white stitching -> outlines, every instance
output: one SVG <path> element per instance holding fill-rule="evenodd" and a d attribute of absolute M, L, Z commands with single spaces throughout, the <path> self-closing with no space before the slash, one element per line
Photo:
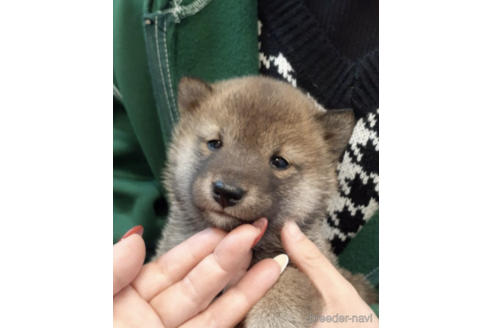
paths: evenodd
<path fill-rule="evenodd" d="M 170 107 L 171 113 L 171 120 L 173 121 L 173 125 L 175 124 L 171 106 L 168 98 L 166 87 L 162 70 L 161 58 L 160 53 L 160 48 L 158 40 L 158 16 L 156 16 L 155 20 L 155 34 L 156 44 L 158 52 L 159 67 L 160 69 L 161 78 L 166 99 L 169 109 Z"/>
<path fill-rule="evenodd" d="M 379 267 L 377 267 L 365 276 L 367 277 L 365 278 L 369 279 L 369 277 L 373 275 L 375 273 L 376 273 L 377 270 L 379 270 Z"/>
<path fill-rule="evenodd" d="M 170 85 L 171 94 L 172 102 L 174 108 L 176 111 L 176 105 L 174 97 L 173 86 L 170 74 L 170 68 L 168 59 L 167 42 L 166 35 L 167 37 L 166 26 L 167 26 L 165 23 L 164 28 L 164 36 L 165 54 L 166 58 L 167 72 Z"/>
<path fill-rule="evenodd" d="M 117 87 L 116 87 L 113 82 L 113 95 L 121 102 L 123 102 L 123 98 L 120 92 Z"/>

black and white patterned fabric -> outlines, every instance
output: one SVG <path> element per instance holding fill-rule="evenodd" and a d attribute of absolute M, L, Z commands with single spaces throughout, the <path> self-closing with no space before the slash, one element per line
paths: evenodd
<path fill-rule="evenodd" d="M 351 10 L 359 5 L 364 6 L 371 5 L 371 1 L 362 2 L 348 0 L 340 2 L 326 0 L 322 4 L 323 8 L 327 8 L 326 4 L 332 4 L 330 15 L 340 22 L 331 27 L 327 22 L 323 22 L 324 31 L 307 4 L 299 0 L 259 0 L 259 48 L 260 74 L 283 80 L 304 91 L 325 110 L 347 108 L 353 108 L 356 119 L 356 124 L 348 146 L 339 163 L 338 168 L 339 191 L 330 201 L 324 233 L 333 246 L 335 253 L 340 253 L 351 239 L 373 215 L 379 206 L 379 81 L 378 76 L 379 62 L 378 39 L 378 19 L 371 30 L 370 17 L 362 17 L 363 27 L 355 30 L 355 36 L 344 30 L 344 37 L 354 44 L 342 45 L 344 50 L 340 52 L 340 44 L 335 45 L 330 38 L 344 22 L 343 15 L 352 15 L 346 19 L 354 20 Z M 334 9 L 340 11 L 340 15 L 333 14 Z M 370 8 L 361 8 L 371 14 Z M 356 20 L 349 26 L 355 26 Z"/>

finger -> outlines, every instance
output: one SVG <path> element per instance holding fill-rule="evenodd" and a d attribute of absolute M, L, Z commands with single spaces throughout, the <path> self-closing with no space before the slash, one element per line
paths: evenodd
<path fill-rule="evenodd" d="M 250 269 L 244 277 L 234 286 L 229 289 L 225 294 L 220 297 L 204 311 L 190 320 L 179 328 L 205 327 L 227 328 L 236 326 L 246 315 L 251 308 L 263 297 L 279 278 L 281 271 L 280 265 L 275 261 L 271 259 L 267 259 L 260 262 Z"/>
<path fill-rule="evenodd" d="M 196 234 L 163 255 L 157 261 L 146 264 L 141 271 L 139 275 L 132 284 L 144 300 L 149 301 L 161 292 L 184 278 L 186 274 L 206 257 L 213 252 L 216 247 L 226 236 L 226 232 L 218 229 L 209 228 Z"/>
<path fill-rule="evenodd" d="M 224 292 L 228 290 L 230 288 L 235 285 L 244 277 L 248 270 L 251 264 L 252 255 L 253 251 L 250 251 L 248 255 L 240 266 L 239 270 L 237 272 L 231 279 L 224 289 Z"/>
<path fill-rule="evenodd" d="M 187 275 L 179 282 L 170 287 L 151 300 L 150 303 L 159 315 L 165 326 L 166 327 L 177 327 L 206 308 L 217 294 L 224 288 L 233 276 L 237 273 L 244 261 L 249 256 L 251 248 L 256 237 L 260 234 L 261 230 L 250 225 L 242 225 L 231 232 L 219 243 L 214 252 L 208 256 L 201 262 Z"/>
<path fill-rule="evenodd" d="M 113 296 L 122 289 L 127 286 L 133 281 L 140 271 L 142 267 L 145 257 L 145 245 L 143 239 L 138 234 L 134 234 L 122 240 L 113 246 Z"/>
<path fill-rule="evenodd" d="M 331 263 L 321 252 L 316 245 L 312 242 L 304 235 L 295 222 L 291 221 L 287 221 L 281 232 L 281 236 L 284 247 L 291 261 L 302 271 L 306 274 L 321 293 L 323 294 L 329 291 L 333 293 L 335 289 L 339 289 L 341 283 L 345 285 L 346 281 Z"/>
<path fill-rule="evenodd" d="M 128 286 L 115 295 L 113 299 L 113 328 L 125 327 L 126 328 L 131 327 L 160 328 L 164 328 L 160 319 L 151 306 L 144 300 L 137 293 L 132 286 Z"/>

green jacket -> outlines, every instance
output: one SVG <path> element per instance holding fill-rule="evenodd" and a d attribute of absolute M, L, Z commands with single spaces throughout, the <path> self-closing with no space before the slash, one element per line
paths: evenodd
<path fill-rule="evenodd" d="M 143 225 L 148 258 L 152 255 L 158 238 L 165 223 L 168 209 L 161 183 L 161 171 L 164 163 L 173 125 L 178 119 L 176 92 L 177 82 L 184 76 L 194 76 L 210 82 L 245 75 L 255 75 L 259 72 L 258 53 L 258 24 L 256 0 L 229 1 L 221 0 L 179 0 L 169 1 L 113 0 L 113 168 L 113 240 L 114 244 L 127 230 L 136 225 Z M 351 242 L 339 261 L 349 269 L 365 273 L 373 272 L 378 264 L 378 256 L 367 257 L 361 256 L 358 249 L 352 250 Z M 371 258 L 370 263 L 360 267 L 360 258 Z M 370 243 L 378 245 L 374 234 L 369 234 Z M 355 258 L 349 254 L 359 254 Z"/>
<path fill-rule="evenodd" d="M 167 214 L 167 205 L 164 192 L 160 183 L 162 170 L 173 126 L 178 117 L 176 98 L 176 86 L 181 76 L 194 76 L 211 82 L 243 75 L 258 74 L 258 64 L 257 17 L 255 0 L 229 1 L 191 0 L 175 1 L 180 4 L 178 9 L 172 9 L 170 0 L 144 3 L 140 0 L 114 0 L 113 19 L 113 91 L 114 95 L 113 156 L 114 173 L 113 178 L 114 195 L 113 202 L 113 242 L 117 241 L 128 229 L 139 224 L 144 227 L 144 236 L 149 256 L 153 251 Z"/>

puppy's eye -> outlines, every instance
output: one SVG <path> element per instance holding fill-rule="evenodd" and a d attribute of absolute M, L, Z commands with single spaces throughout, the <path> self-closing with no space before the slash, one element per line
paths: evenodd
<path fill-rule="evenodd" d="M 211 140 L 207 142 L 207 145 L 210 150 L 216 150 L 222 147 L 222 142 L 219 140 Z"/>
<path fill-rule="evenodd" d="M 275 156 L 271 158 L 271 164 L 276 168 L 280 170 L 284 170 L 288 168 L 290 165 L 284 158 L 277 156 Z"/>

